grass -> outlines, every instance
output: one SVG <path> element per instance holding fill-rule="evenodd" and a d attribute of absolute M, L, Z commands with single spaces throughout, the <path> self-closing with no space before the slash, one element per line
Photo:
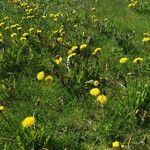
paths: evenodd
<path fill-rule="evenodd" d="M 149 108 L 150 88 L 149 84 L 150 60 L 149 54 L 150 46 L 150 42 L 142 42 L 143 37 L 143 33 L 150 34 L 150 30 L 149 9 L 150 5 L 148 0 L 141 0 L 133 7 L 128 7 L 130 1 L 108 0 L 88 1 L 74 0 L 58 1 L 38 0 L 32 1 L 28 0 L 24 2 L 19 0 L 7 1 L 2 0 L 0 3 L 1 10 L 0 23 L 0 50 L 0 109 L 0 149 L 7 150 L 26 150 L 30 149 L 41 150 L 47 149 L 52 150 L 111 150 L 116 149 L 121 150 L 125 149 L 136 150 L 149 150 L 150 144 L 150 112 Z M 107 99 L 106 103 L 96 101 L 97 97 L 90 95 L 90 90 L 94 88 L 99 88 L 101 95 L 105 95 Z M 21 123 L 27 116 L 35 116 L 35 123 L 31 126 L 25 129 Z M 75 45 L 79 47 L 73 52 L 77 53 L 74 56 L 68 55 L 68 51 Z M 38 81 L 37 74 L 42 71 L 46 74 L 41 81 Z M 128 61 L 123 64 L 119 63 L 120 58 L 127 57 Z M 133 63 L 134 58 L 142 58 L 142 62 Z M 93 56 L 91 53 L 98 47 L 102 48 Z M 50 74 L 54 78 L 47 81 L 43 79 Z M 81 49 L 81 44 L 87 44 L 87 48 Z M 118 147 L 113 145 L 115 141 L 119 142 Z M 94 81 L 98 81 L 98 85 L 93 85 Z M 24 37 L 23 33 L 29 34 Z M 17 33 L 13 37 L 12 33 Z M 60 42 L 57 38 L 61 38 Z M 59 59 L 62 58 L 62 63 Z M 1 107 L 4 106 L 4 111 Z"/>

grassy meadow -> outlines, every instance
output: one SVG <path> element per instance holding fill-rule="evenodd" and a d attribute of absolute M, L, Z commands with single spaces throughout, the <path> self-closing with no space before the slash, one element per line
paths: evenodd
<path fill-rule="evenodd" d="M 0 3 L 0 103 L 0 150 L 150 150 L 150 0 L 48 0 L 1 0 Z"/>

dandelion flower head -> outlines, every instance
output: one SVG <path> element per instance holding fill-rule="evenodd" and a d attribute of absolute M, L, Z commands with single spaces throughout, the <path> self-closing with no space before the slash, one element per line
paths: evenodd
<path fill-rule="evenodd" d="M 6 108 L 4 106 L 0 105 L 0 111 L 2 111 Z"/>
<path fill-rule="evenodd" d="M 127 62 L 128 60 L 128 58 L 126 57 L 124 57 L 120 59 L 119 62 L 121 64 L 123 64 Z"/>
<path fill-rule="evenodd" d="M 93 96 L 97 96 L 101 93 L 100 92 L 99 88 L 93 88 L 90 90 L 90 94 Z"/>
<path fill-rule="evenodd" d="M 133 61 L 133 63 L 138 64 L 143 62 L 144 61 L 143 58 L 139 57 L 135 58 Z"/>
<path fill-rule="evenodd" d="M 25 118 L 22 122 L 22 126 L 25 128 L 27 128 L 33 125 L 35 125 L 35 117 L 33 116 L 29 116 Z"/>
<path fill-rule="evenodd" d="M 119 148 L 120 146 L 120 145 L 119 141 L 116 141 L 112 143 L 112 147 L 115 148 Z"/>
<path fill-rule="evenodd" d="M 42 71 L 38 73 L 37 76 L 37 80 L 42 81 L 40 80 L 44 80 L 45 76 L 45 75 L 44 71 Z"/>
<path fill-rule="evenodd" d="M 99 95 L 97 98 L 97 101 L 102 105 L 104 105 L 107 101 L 107 97 L 106 96 L 102 94 L 103 95 Z"/>

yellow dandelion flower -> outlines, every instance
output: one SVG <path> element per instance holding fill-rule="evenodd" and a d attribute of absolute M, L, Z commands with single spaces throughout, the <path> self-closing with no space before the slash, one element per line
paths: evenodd
<path fill-rule="evenodd" d="M 78 49 L 78 45 L 77 47 L 76 45 L 72 47 L 71 50 L 76 51 L 74 50 Z"/>
<path fill-rule="evenodd" d="M 0 105 L 0 111 L 2 111 L 6 108 L 4 106 Z"/>
<path fill-rule="evenodd" d="M 129 4 L 128 5 L 129 8 L 132 7 L 133 4 L 131 3 Z"/>
<path fill-rule="evenodd" d="M 99 85 L 99 81 L 97 80 L 96 80 L 93 82 L 94 86 L 98 86 Z"/>
<path fill-rule="evenodd" d="M 99 88 L 93 88 L 90 90 L 90 94 L 93 96 L 97 96 L 101 93 L 100 92 Z"/>
<path fill-rule="evenodd" d="M 31 34 L 34 30 L 34 28 L 30 28 L 29 31 Z"/>
<path fill-rule="evenodd" d="M 63 41 L 62 37 L 58 37 L 57 40 L 57 41 L 60 45 Z"/>
<path fill-rule="evenodd" d="M 27 117 L 23 120 L 21 124 L 22 124 L 23 128 L 27 128 L 33 125 L 35 125 L 35 121 L 36 121 L 34 116 L 29 116 Z"/>
<path fill-rule="evenodd" d="M 122 149 L 126 148 L 126 146 L 122 144 L 121 147 Z"/>
<path fill-rule="evenodd" d="M 53 77 L 50 75 L 48 75 L 45 79 L 45 81 L 53 81 Z"/>
<path fill-rule="evenodd" d="M 102 50 L 100 49 L 102 48 L 96 48 L 92 54 L 92 55 L 96 55 L 97 52 Z"/>
<path fill-rule="evenodd" d="M 120 59 L 119 62 L 121 64 L 123 64 L 127 62 L 128 60 L 128 58 L 126 57 L 124 57 Z"/>
<path fill-rule="evenodd" d="M 22 20 L 25 20 L 25 17 L 23 15 Z"/>
<path fill-rule="evenodd" d="M 70 50 L 69 49 L 67 53 L 69 54 L 67 55 L 70 55 L 75 51 L 71 49 Z"/>
<path fill-rule="evenodd" d="M 76 12 L 76 10 L 73 10 L 72 13 L 75 14 Z"/>
<path fill-rule="evenodd" d="M 112 147 L 115 148 L 119 148 L 120 146 L 120 145 L 119 141 L 116 141 L 112 143 Z"/>
<path fill-rule="evenodd" d="M 97 9 L 95 8 L 90 9 L 93 11 Z"/>
<path fill-rule="evenodd" d="M 58 21 L 58 17 L 57 19 L 56 17 L 52 20 L 57 21 Z"/>
<path fill-rule="evenodd" d="M 57 55 L 55 60 L 53 61 L 58 65 L 62 63 L 62 57 L 61 57 L 58 55 Z"/>
<path fill-rule="evenodd" d="M 5 19 L 3 20 L 6 20 L 10 18 L 7 16 L 3 18 Z"/>
<path fill-rule="evenodd" d="M 17 31 L 22 30 L 22 27 L 17 27 Z"/>
<path fill-rule="evenodd" d="M 29 33 L 23 33 L 22 37 L 23 36 L 24 37 L 28 37 L 29 35 Z"/>
<path fill-rule="evenodd" d="M 93 22 L 97 22 L 98 20 L 99 19 L 94 19 Z"/>
<path fill-rule="evenodd" d="M 2 22 L 0 23 L 0 27 L 2 27 L 6 24 L 3 22 Z"/>
<path fill-rule="evenodd" d="M 107 97 L 106 96 L 102 94 L 103 95 L 99 95 L 97 98 L 97 101 L 102 105 L 104 105 L 107 101 Z"/>
<path fill-rule="evenodd" d="M 150 34 L 148 33 L 143 33 L 143 36 L 146 37 L 150 37 Z"/>
<path fill-rule="evenodd" d="M 77 55 L 75 54 L 77 53 L 73 53 L 68 56 L 70 58 Z"/>
<path fill-rule="evenodd" d="M 91 18 L 93 20 L 98 18 L 94 15 L 92 15 Z"/>
<path fill-rule="evenodd" d="M 141 40 L 146 43 L 150 41 L 150 37 L 145 37 Z"/>
<path fill-rule="evenodd" d="M 133 4 L 133 7 L 137 6 L 138 2 L 139 1 L 135 1 Z"/>
<path fill-rule="evenodd" d="M 41 17 L 44 19 L 46 19 L 46 16 L 44 15 Z"/>
<path fill-rule="evenodd" d="M 16 38 L 17 37 L 17 33 L 12 33 L 11 36 L 11 38 Z"/>
<path fill-rule="evenodd" d="M 50 17 L 54 17 L 54 14 L 52 13 L 51 12 Z"/>
<path fill-rule="evenodd" d="M 60 32 L 58 30 L 54 30 L 53 33 L 54 34 L 56 34 Z"/>
<path fill-rule="evenodd" d="M 81 45 L 80 46 L 80 50 L 87 48 L 87 44 L 83 44 Z"/>
<path fill-rule="evenodd" d="M 68 51 L 68 55 L 72 55 L 70 54 L 74 53 L 75 50 L 78 49 L 78 46 L 74 46 L 69 50 Z"/>
<path fill-rule="evenodd" d="M 27 39 L 26 37 L 21 37 L 20 40 L 22 43 L 25 43 Z"/>
<path fill-rule="evenodd" d="M 75 28 L 79 26 L 76 24 L 72 26 Z"/>
<path fill-rule="evenodd" d="M 45 75 L 44 71 L 42 71 L 38 73 L 37 76 L 37 80 L 42 81 L 40 80 L 44 80 L 45 76 Z"/>
<path fill-rule="evenodd" d="M 39 34 L 42 33 L 42 30 L 38 29 L 36 32 Z"/>
<path fill-rule="evenodd" d="M 5 31 L 6 30 L 10 29 L 10 27 L 5 27 Z"/>
<path fill-rule="evenodd" d="M 139 57 L 135 58 L 133 61 L 133 63 L 138 64 L 143 62 L 144 61 L 143 58 Z"/>

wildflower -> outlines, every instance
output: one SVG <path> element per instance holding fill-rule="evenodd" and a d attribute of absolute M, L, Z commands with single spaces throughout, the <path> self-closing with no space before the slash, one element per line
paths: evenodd
<path fill-rule="evenodd" d="M 94 19 L 93 22 L 97 22 L 98 20 L 99 19 Z"/>
<path fill-rule="evenodd" d="M 55 17 L 53 20 L 56 21 L 59 19 Z"/>
<path fill-rule="evenodd" d="M 133 7 L 133 8 L 137 6 L 138 2 L 139 1 L 134 1 L 136 2 L 129 3 L 128 7 L 131 8 L 129 7 Z"/>
<path fill-rule="evenodd" d="M 22 27 L 17 27 L 18 32 L 20 30 L 22 30 Z"/>
<path fill-rule="evenodd" d="M 78 47 L 78 46 L 74 46 L 70 49 L 74 51 L 79 48 Z"/>
<path fill-rule="evenodd" d="M 98 18 L 94 15 L 92 15 L 91 18 L 93 20 Z"/>
<path fill-rule="evenodd" d="M 76 28 L 78 25 L 76 24 L 72 27 Z"/>
<path fill-rule="evenodd" d="M 58 30 L 54 30 L 53 33 L 54 34 L 56 34 L 60 32 Z"/>
<path fill-rule="evenodd" d="M 103 106 L 107 101 L 107 97 L 106 96 L 102 94 L 103 95 L 99 95 L 97 98 L 97 101 L 100 102 L 101 105 Z"/>
<path fill-rule="evenodd" d="M 3 20 L 6 20 L 10 17 L 7 16 L 3 18 L 5 19 Z"/>
<path fill-rule="evenodd" d="M 80 50 L 87 48 L 87 44 L 83 44 L 81 45 L 80 46 Z"/>
<path fill-rule="evenodd" d="M 126 57 L 124 57 L 120 59 L 119 62 L 121 64 L 123 64 L 127 62 L 128 60 L 128 58 Z"/>
<path fill-rule="evenodd" d="M 99 81 L 97 80 L 96 80 L 93 82 L 94 86 L 98 86 L 99 85 Z"/>
<path fill-rule="evenodd" d="M 6 24 L 3 22 L 2 22 L 0 23 L 0 27 L 2 27 Z"/>
<path fill-rule="evenodd" d="M 122 144 L 121 147 L 122 149 L 126 148 L 126 146 Z"/>
<path fill-rule="evenodd" d="M 4 106 L 0 105 L 0 111 L 2 111 L 6 108 Z"/>
<path fill-rule="evenodd" d="M 23 15 L 22 20 L 25 20 L 25 17 Z"/>
<path fill-rule="evenodd" d="M 42 30 L 38 29 L 36 32 L 39 34 L 42 33 Z"/>
<path fill-rule="evenodd" d="M 68 51 L 68 55 L 72 54 L 72 52 L 73 54 L 75 50 L 78 49 L 78 46 L 74 46 L 69 50 Z"/>
<path fill-rule="evenodd" d="M 27 39 L 26 37 L 21 37 L 20 40 L 22 43 L 25 43 Z"/>
<path fill-rule="evenodd" d="M 29 35 L 29 33 L 23 33 L 22 37 L 23 36 L 24 37 L 28 37 Z"/>
<path fill-rule="evenodd" d="M 73 10 L 72 13 L 75 14 L 76 12 L 76 10 Z"/>
<path fill-rule="evenodd" d="M 120 145 L 119 141 L 116 141 L 112 143 L 112 147 L 115 148 L 119 148 L 120 146 Z"/>
<path fill-rule="evenodd" d="M 63 41 L 64 40 L 60 37 L 59 38 L 58 36 L 57 41 L 60 45 Z"/>
<path fill-rule="evenodd" d="M 70 58 L 76 55 L 76 53 L 73 53 L 68 56 Z"/>
<path fill-rule="evenodd" d="M 16 27 L 16 25 L 11 25 L 10 28 L 12 29 Z"/>
<path fill-rule="evenodd" d="M 37 80 L 42 81 L 40 80 L 44 80 L 45 76 L 45 75 L 44 71 L 42 71 L 38 73 L 37 76 Z"/>
<path fill-rule="evenodd" d="M 131 3 L 129 4 L 128 5 L 129 8 L 132 7 L 133 4 Z"/>
<path fill-rule="evenodd" d="M 25 118 L 22 122 L 22 124 L 23 128 L 27 128 L 33 125 L 35 125 L 35 117 L 33 116 L 29 116 Z"/>
<path fill-rule="evenodd" d="M 102 50 L 100 49 L 102 48 L 96 48 L 92 54 L 92 55 L 96 55 L 97 52 Z"/>
<path fill-rule="evenodd" d="M 34 31 L 34 28 L 30 28 L 29 31 L 30 33 Z"/>
<path fill-rule="evenodd" d="M 19 24 L 15 24 L 10 26 L 11 29 L 15 28 L 19 26 Z"/>
<path fill-rule="evenodd" d="M 142 40 L 145 44 L 146 43 L 150 41 L 150 35 L 148 33 L 144 33 L 143 36 L 144 36 Z"/>
<path fill-rule="evenodd" d="M 54 14 L 52 13 L 51 12 L 50 17 L 54 17 Z"/>
<path fill-rule="evenodd" d="M 90 90 L 90 94 L 93 96 L 97 96 L 101 93 L 100 92 L 99 88 L 93 88 Z"/>
<path fill-rule="evenodd" d="M 146 43 L 150 41 L 150 37 L 145 37 L 141 40 L 145 43 Z"/>
<path fill-rule="evenodd" d="M 90 9 L 93 11 L 97 9 L 95 8 Z"/>
<path fill-rule="evenodd" d="M 45 79 L 45 81 L 53 81 L 53 77 L 50 75 L 48 75 Z"/>
<path fill-rule="evenodd" d="M 41 17 L 44 19 L 46 19 L 46 16 L 44 15 Z"/>
<path fill-rule="evenodd" d="M 6 30 L 10 29 L 10 27 L 5 27 L 5 31 Z"/>
<path fill-rule="evenodd" d="M 138 57 L 134 59 L 133 62 L 133 63 L 138 64 L 143 62 L 143 59 L 140 57 Z"/>
<path fill-rule="evenodd" d="M 55 60 L 53 61 L 58 65 L 62 63 L 62 57 L 61 57 L 58 55 L 57 55 Z"/>
<path fill-rule="evenodd" d="M 11 38 L 16 38 L 17 34 L 18 33 L 12 33 L 11 36 Z"/>

